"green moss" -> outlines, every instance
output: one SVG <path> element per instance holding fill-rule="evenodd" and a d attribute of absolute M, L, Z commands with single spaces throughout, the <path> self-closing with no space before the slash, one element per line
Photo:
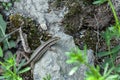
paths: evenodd
<path fill-rule="evenodd" d="M 80 38 L 82 42 L 83 40 L 83 43 L 87 45 L 88 49 L 91 49 L 95 51 L 96 49 L 97 38 L 97 34 L 92 30 L 90 30 L 89 29 L 83 34 L 85 35 L 81 38 Z"/>
<path fill-rule="evenodd" d="M 16 15 L 10 15 L 9 20 L 10 18 L 10 22 L 11 22 L 13 26 L 17 28 L 21 26 L 21 24 L 25 23 L 24 22 L 24 18 L 19 14 L 14 14 Z"/>
<path fill-rule="evenodd" d="M 61 6 L 65 4 L 62 2 L 66 0 L 55 0 L 55 2 L 53 4 L 54 7 L 58 8 L 59 7 L 63 7 Z"/>
<path fill-rule="evenodd" d="M 23 32 L 27 34 L 27 37 L 30 48 L 33 49 L 37 48 L 40 44 L 40 39 L 39 39 L 41 35 L 39 31 L 38 30 L 38 25 L 37 27 L 35 22 L 33 22 L 35 21 L 30 18 L 24 18 L 24 22 L 25 22 L 23 30 Z"/>
<path fill-rule="evenodd" d="M 38 30 L 38 26 L 35 21 L 30 18 L 26 17 L 21 16 L 23 15 L 17 14 L 13 14 L 15 15 L 11 15 L 10 18 L 10 23 L 7 28 L 7 31 L 8 33 L 13 31 L 21 26 L 25 27 L 21 29 L 23 30 L 23 32 L 27 34 L 27 37 L 28 43 L 31 49 L 33 50 L 39 46 L 40 44 L 40 40 L 39 39 L 41 35 L 39 31 Z M 19 35 L 19 33 L 16 34 L 16 33 L 12 35 L 12 39 L 16 40 Z"/>
<path fill-rule="evenodd" d="M 66 17 L 69 16 L 73 16 L 79 14 L 81 11 L 82 10 L 80 4 L 78 3 L 74 3 L 70 6 L 69 7 L 69 11 L 66 15 Z"/>
<path fill-rule="evenodd" d="M 24 27 L 22 28 L 23 32 L 27 34 L 27 38 L 28 42 L 29 45 L 32 50 L 36 49 L 41 43 L 40 42 L 40 38 L 42 35 L 42 40 L 46 41 L 52 36 L 48 36 L 51 35 L 45 31 L 41 31 L 41 33 L 38 29 L 39 24 L 35 23 L 37 22 L 35 21 L 31 18 L 27 17 L 23 17 L 22 15 L 18 14 L 13 14 L 15 15 L 11 15 L 10 18 L 10 24 L 8 24 L 7 31 L 9 33 L 15 30 L 16 28 L 17 30 L 20 26 Z M 19 33 L 15 34 L 17 33 L 13 34 L 11 39 L 14 40 L 16 40 L 19 35 Z"/>
<path fill-rule="evenodd" d="M 77 32 L 77 30 L 78 32 L 80 28 L 79 27 L 81 22 L 80 21 L 80 17 L 82 10 L 81 5 L 80 7 L 79 3 L 73 3 L 73 5 L 72 3 L 70 7 L 69 5 L 69 11 L 68 12 L 64 17 L 63 21 L 63 25 L 65 29 L 65 32 L 69 34 L 73 34 Z"/>
<path fill-rule="evenodd" d="M 71 35 L 72 34 L 73 34 L 79 31 L 81 27 L 82 22 L 81 22 L 83 18 L 84 20 L 84 15 L 87 15 L 88 14 L 86 10 L 85 12 L 86 8 L 86 4 L 87 6 L 87 7 L 93 4 L 92 3 L 93 0 L 55 0 L 55 4 L 54 5 L 58 6 L 56 7 L 61 7 L 66 6 L 68 8 L 68 12 L 64 17 L 63 21 L 63 25 L 65 29 L 65 32 Z"/>

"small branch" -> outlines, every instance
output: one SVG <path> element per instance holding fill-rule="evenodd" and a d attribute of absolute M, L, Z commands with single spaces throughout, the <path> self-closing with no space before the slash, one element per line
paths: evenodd
<path fill-rule="evenodd" d="M 1 42 L 13 34 L 18 31 L 19 31 L 20 28 L 17 29 L 10 33 L 5 36 L 5 37 L 0 40 L 0 42 Z"/>
<path fill-rule="evenodd" d="M 97 26 L 97 30 L 96 34 L 97 32 L 97 37 L 98 41 L 96 45 L 96 54 L 98 50 L 99 41 L 100 43 L 99 34 L 100 36 L 99 31 L 99 23 L 97 18 L 95 14 L 94 15 L 96 22 Z"/>
<path fill-rule="evenodd" d="M 25 40 L 25 35 L 27 37 L 25 34 L 24 36 L 21 28 L 20 26 L 19 32 L 22 43 L 24 51 L 28 53 L 30 53 L 31 52 L 30 47 L 29 48 L 26 38 Z"/>

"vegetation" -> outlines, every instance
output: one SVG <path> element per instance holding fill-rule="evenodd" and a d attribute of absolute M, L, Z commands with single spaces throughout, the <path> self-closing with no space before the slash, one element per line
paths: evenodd
<path fill-rule="evenodd" d="M 105 69 L 104 67 L 104 71 L 101 75 L 100 71 L 100 67 L 98 65 L 96 68 L 92 65 L 89 64 L 87 58 L 87 51 L 85 50 L 87 50 L 85 46 L 84 51 L 79 50 L 79 48 L 75 48 L 75 50 L 70 52 L 68 52 L 66 53 L 69 58 L 66 62 L 69 64 L 73 64 L 73 63 L 77 65 L 70 71 L 69 75 L 72 75 L 76 72 L 80 65 L 84 64 L 86 66 L 88 66 L 86 67 L 90 70 L 86 72 L 86 76 L 85 80 L 118 80 L 118 76 L 120 75 L 116 74 L 111 74 L 111 72 L 112 72 L 114 68 L 109 68 L 109 64 L 106 64 Z"/>
<path fill-rule="evenodd" d="M 118 39 L 120 36 L 120 22 L 117 16 L 116 12 L 112 3 L 111 0 L 98 0 L 93 3 L 95 4 L 101 4 L 105 2 L 108 2 L 112 10 L 115 20 L 115 24 L 108 28 L 102 35 L 105 40 L 108 47 L 108 51 L 104 52 L 101 52 L 97 53 L 97 55 L 98 57 L 103 58 L 104 56 L 104 60 L 105 60 L 102 65 L 103 68 L 107 62 L 108 64 L 109 62 L 110 67 L 114 67 L 117 68 L 114 63 L 116 58 L 118 54 L 119 49 L 120 51 L 120 46 L 119 45 L 111 49 L 111 41 L 110 43 L 111 39 L 115 38 L 113 39 Z M 118 71 L 119 73 L 119 68 Z M 116 71 L 115 72 L 116 74 Z"/>
<path fill-rule="evenodd" d="M 4 61 L 0 61 L 0 65 L 1 67 L 2 73 L 0 73 L 1 74 L 0 79 L 11 80 L 22 80 L 22 79 L 19 75 L 31 69 L 28 67 L 27 67 L 23 69 L 21 69 L 21 68 L 25 61 L 23 60 L 22 59 L 21 63 L 17 64 L 16 59 L 16 55 L 14 55 L 11 53 L 10 52 L 8 57 L 7 55 L 8 58 L 5 58 Z M 13 47 L 15 47 L 15 45 L 14 41 L 10 41 L 9 38 L 10 35 L 9 34 L 5 34 L 6 30 L 6 23 L 3 19 L 2 15 L 0 13 L 0 43 L 4 44 L 3 45 L 2 48 L 0 44 L 0 57 L 4 58 L 3 57 L 4 53 L 3 55 L 3 49 L 4 51 L 9 49 Z"/>
<path fill-rule="evenodd" d="M 101 52 L 96 53 L 95 56 L 98 58 L 102 59 L 104 61 L 100 64 L 96 65 L 96 68 L 94 65 L 90 65 L 88 62 L 87 55 L 87 47 L 88 45 L 84 47 L 84 51 L 79 50 L 79 48 L 75 48 L 74 50 L 70 52 L 66 52 L 66 54 L 69 58 L 66 62 L 66 63 L 71 64 L 75 64 L 75 67 L 70 71 L 69 75 L 73 75 L 78 69 L 80 66 L 84 64 L 89 70 L 86 73 L 86 75 L 85 80 L 120 80 L 119 74 L 120 72 L 120 64 L 116 64 L 116 60 L 118 55 L 118 53 L 120 50 L 120 45 L 119 45 L 112 47 L 111 46 L 111 40 L 114 39 L 119 40 L 120 36 L 120 21 L 117 16 L 117 14 L 111 0 L 97 0 L 92 3 L 95 4 L 101 5 L 105 3 L 109 3 L 112 12 L 116 23 L 107 28 L 105 32 L 101 33 L 101 34 L 105 41 L 107 45 L 107 51 Z M 24 60 L 22 60 L 20 64 L 17 64 L 16 61 L 16 55 L 11 54 L 11 55 L 7 56 L 9 57 L 4 59 L 4 62 L 0 61 L 0 64 L 3 71 L 0 77 L 0 79 L 11 80 L 22 80 L 21 76 L 20 78 L 20 74 L 21 74 L 31 69 L 29 67 L 22 69 L 21 68 L 24 63 Z M 66 29 L 67 27 L 69 31 L 75 31 L 72 33 L 74 33 L 79 30 L 79 27 L 75 27 L 75 26 L 79 26 L 78 24 L 82 22 L 80 22 L 72 23 L 71 21 L 74 17 L 78 22 L 80 14 L 82 12 L 82 8 L 80 4 L 79 5 L 79 0 L 71 0 L 66 3 L 62 3 L 65 5 L 69 8 L 69 12 L 68 13 L 65 17 L 65 21 L 67 17 L 70 21 L 66 21 L 64 24 Z M 0 44 L 0 57 L 3 57 L 3 50 L 6 50 L 16 46 L 15 45 L 14 41 L 9 40 L 9 36 L 10 35 L 6 34 L 6 23 L 3 19 L 2 15 L 0 15 L 0 43 L 4 44 L 1 46 Z M 16 15 L 12 15 L 10 16 L 10 20 L 13 24 L 15 27 L 19 27 L 23 22 L 21 21 L 25 21 L 27 20 L 29 22 L 24 22 L 28 25 L 25 25 L 26 30 L 29 26 L 32 26 L 32 29 L 29 29 L 33 32 L 32 33 L 36 32 L 35 28 L 33 31 L 33 27 L 37 27 L 30 21 L 33 21 L 29 18 L 25 19 L 23 19 L 23 17 L 17 14 Z M 12 0 L 9 2 L 3 2 L 2 4 L 5 10 L 9 10 L 10 8 L 16 0 Z M 58 3 L 65 2 L 65 0 L 56 0 L 58 2 L 56 3 L 58 6 L 56 7 L 63 5 Z M 48 75 L 47 76 L 42 79 L 45 80 L 50 80 L 52 76 Z M 84 0 L 88 3 L 85 3 L 86 5 L 91 1 Z M 28 40 L 31 40 L 31 36 L 35 36 L 33 35 L 29 35 L 30 39 Z M 103 72 L 99 72 L 102 68 Z M 88 39 L 84 40 L 87 41 L 88 41 Z M 29 31 L 25 31 L 23 32 L 27 32 Z M 94 42 L 92 39 L 91 42 L 92 40 L 94 44 Z M 33 24 L 30 24 L 31 23 Z M 88 36 L 89 38 L 89 35 Z"/>
<path fill-rule="evenodd" d="M 18 2 L 20 0 L 11 0 L 8 2 L 2 2 L 2 5 L 4 9 L 8 11 L 14 4 L 14 2 Z"/>
<path fill-rule="evenodd" d="M 4 43 L 3 44 L 3 50 L 8 50 L 6 49 L 11 48 L 15 46 L 15 43 L 13 41 L 9 41 L 8 38 L 9 37 L 5 38 L 7 36 L 7 35 L 6 33 L 5 35 L 6 29 L 6 23 L 3 19 L 2 15 L 0 13 L 0 42 Z M 4 38 L 6 39 L 4 41 L 3 38 Z"/>
<path fill-rule="evenodd" d="M 7 2 L 9 3 L 3 2 L 2 4 L 5 9 L 5 10 L 9 10 L 9 9 L 12 5 L 12 3 Z"/>
<path fill-rule="evenodd" d="M 76 73 L 76 71 L 81 64 L 83 64 L 87 66 L 89 70 L 90 71 L 87 71 L 85 80 L 120 80 L 119 74 L 120 70 L 119 68 L 120 64 L 116 65 L 115 66 L 115 61 L 117 57 L 119 50 L 120 52 L 120 47 L 119 45 L 114 47 L 115 48 L 111 48 L 111 39 L 119 39 L 120 35 L 120 22 L 117 16 L 117 14 L 113 5 L 111 1 L 112 0 L 96 0 L 98 1 L 94 1 L 93 4 L 99 4 L 99 5 L 104 3 L 107 2 L 108 2 L 110 6 L 115 19 L 115 24 L 110 27 L 109 26 L 103 34 L 102 32 L 102 36 L 105 40 L 108 47 L 108 51 L 96 53 L 96 56 L 103 59 L 105 61 L 101 63 L 103 64 L 96 65 L 98 66 L 96 67 L 95 67 L 91 65 L 89 65 L 86 58 L 87 58 L 86 53 L 86 48 L 85 46 L 85 50 L 84 52 L 80 51 L 77 47 L 76 51 L 68 52 L 67 53 L 67 54 L 70 59 L 66 60 L 68 61 L 66 62 L 70 64 L 77 63 L 77 66 L 72 69 L 70 73 L 71 74 L 73 74 L 75 71 Z M 104 71 L 101 74 L 100 71 L 101 67 Z"/>
<path fill-rule="evenodd" d="M 48 74 L 42 79 L 45 80 L 51 80 L 51 76 L 52 75 Z"/>
<path fill-rule="evenodd" d="M 11 80 L 22 80 L 22 79 L 19 75 L 31 69 L 28 67 L 27 67 L 23 69 L 21 69 L 21 68 L 25 61 L 23 60 L 22 59 L 21 63 L 17 64 L 16 61 L 16 55 L 13 55 L 9 53 L 9 56 L 6 56 L 9 58 L 5 58 L 3 63 L 1 60 L 0 63 L 2 69 L 2 73 L 0 77 L 0 79 Z M 1 50 L 0 53 L 1 54 L 3 54 Z M 18 66 L 17 67 L 17 65 L 18 65 Z"/>

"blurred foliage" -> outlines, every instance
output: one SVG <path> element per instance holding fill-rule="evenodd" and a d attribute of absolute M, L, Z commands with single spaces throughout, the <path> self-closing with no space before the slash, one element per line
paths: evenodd
<path fill-rule="evenodd" d="M 0 77 L 0 79 L 11 80 L 22 80 L 22 79 L 19 75 L 31 69 L 28 67 L 27 67 L 23 69 L 21 69 L 21 68 L 25 61 L 23 60 L 22 59 L 21 63 L 17 64 L 16 61 L 16 55 L 12 55 L 10 52 L 8 58 L 3 59 L 6 61 L 2 62 L 0 60 L 1 67 L 3 71 Z M 17 65 L 18 65 L 18 66 L 17 67 Z"/>
<path fill-rule="evenodd" d="M 3 19 L 2 15 L 0 14 L 0 42 L 2 42 L 3 43 L 3 50 L 7 50 L 9 48 L 15 47 L 15 43 L 13 41 L 8 41 L 8 37 L 7 38 L 5 38 L 8 35 L 4 33 L 6 32 L 6 22 Z M 5 40 L 2 40 L 3 38 L 5 38 Z M 2 40 L 2 41 L 1 40 Z"/>

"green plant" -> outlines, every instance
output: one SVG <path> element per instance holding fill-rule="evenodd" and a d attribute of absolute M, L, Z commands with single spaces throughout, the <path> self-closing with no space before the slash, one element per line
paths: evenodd
<path fill-rule="evenodd" d="M 22 79 L 19 75 L 29 70 L 31 69 L 28 67 L 27 67 L 23 69 L 21 69 L 21 68 L 25 61 L 23 59 L 21 62 L 18 66 L 16 66 L 17 62 L 16 64 L 16 56 L 11 54 L 9 54 L 8 58 L 4 60 L 6 61 L 2 62 L 0 60 L 0 64 L 3 71 L 0 77 L 0 79 L 11 80 L 22 80 Z M 1 54 L 1 53 L 0 52 L 0 54 Z"/>
<path fill-rule="evenodd" d="M 119 25 L 120 27 L 120 22 L 118 18 L 117 14 L 113 5 L 111 1 L 112 0 L 97 0 L 92 3 L 94 4 L 99 4 L 99 5 L 104 3 L 107 2 L 109 3 L 111 9 L 115 19 L 115 23 L 114 28 L 111 29 L 113 29 L 116 28 L 114 29 L 120 32 L 120 28 Z"/>
<path fill-rule="evenodd" d="M 0 47 L 0 57 L 3 57 L 3 52 L 1 46 Z"/>
<path fill-rule="evenodd" d="M 43 80 L 51 80 L 51 75 L 49 74 L 47 74 L 46 77 L 43 78 Z"/>
<path fill-rule="evenodd" d="M 106 30 L 102 35 L 102 36 L 105 40 L 108 47 L 108 51 L 100 52 L 96 54 L 96 56 L 103 59 L 105 61 L 103 62 L 102 63 L 102 64 L 96 67 L 93 66 L 88 64 L 87 59 L 86 52 L 86 48 L 83 49 L 85 49 L 84 52 L 81 51 L 77 48 L 76 50 L 78 51 L 75 51 L 67 52 L 67 54 L 70 59 L 67 60 L 67 63 L 72 64 L 73 64 L 73 63 L 77 65 L 71 70 L 69 74 L 71 75 L 75 73 L 81 64 L 82 64 L 86 65 L 89 70 L 90 71 L 87 71 L 85 80 L 120 80 L 118 73 L 119 71 L 120 73 L 120 65 L 116 66 L 114 63 L 115 60 L 117 56 L 119 51 L 120 51 L 120 47 L 119 45 L 114 47 L 115 48 L 111 48 L 111 39 L 116 38 L 114 39 L 118 39 L 120 36 L 120 24 L 119 20 L 117 16 L 117 14 L 113 5 L 111 1 L 112 0 L 97 0 L 92 3 L 94 4 L 99 4 L 99 5 L 104 3 L 107 2 L 108 2 L 112 10 L 112 12 L 114 16 L 115 20 L 115 24 L 110 27 L 107 29 Z M 104 71 L 101 73 L 100 74 L 100 70 L 101 66 Z"/>
<path fill-rule="evenodd" d="M 119 68 L 117 67 L 115 66 L 114 62 L 117 56 L 119 51 L 120 51 L 120 46 L 119 45 L 111 49 L 110 45 L 111 47 L 111 39 L 115 38 L 113 39 L 119 39 L 120 37 L 120 22 L 117 16 L 117 14 L 113 5 L 111 1 L 112 0 L 98 0 L 92 3 L 95 4 L 102 4 L 106 2 L 108 2 L 110 6 L 115 19 L 115 24 L 108 28 L 102 35 L 102 36 L 105 40 L 108 47 L 108 51 L 102 52 L 97 53 L 97 57 L 105 59 L 104 60 L 104 61 L 101 66 L 104 67 L 106 63 L 109 63 L 110 67 L 112 67 Z M 117 70 L 120 71 L 119 69 Z"/>
<path fill-rule="evenodd" d="M 84 48 L 85 50 L 83 51 L 80 50 L 76 47 L 73 51 L 69 52 L 66 52 L 66 55 L 71 59 L 69 59 L 65 62 L 69 64 L 73 64 L 73 63 L 77 66 L 73 67 L 74 68 L 70 71 L 69 75 L 73 75 L 77 70 L 81 64 L 87 64 L 87 59 L 86 52 L 86 47 Z"/>
<path fill-rule="evenodd" d="M 70 52 L 68 52 L 66 53 L 69 58 L 66 62 L 69 64 L 76 64 L 76 66 L 70 71 L 69 75 L 73 75 L 77 70 L 80 66 L 80 65 L 85 64 L 83 65 L 87 66 L 88 70 L 89 69 L 86 73 L 86 76 L 84 80 L 118 80 L 118 74 L 111 74 L 114 68 L 109 69 L 108 64 L 105 65 L 107 66 L 105 66 L 103 74 L 100 74 L 100 69 L 98 65 L 96 68 L 88 63 L 87 60 L 88 62 L 87 58 L 86 53 L 87 55 L 86 48 L 85 46 L 84 51 L 79 50 L 79 48 L 75 48 L 75 50 Z"/>
<path fill-rule="evenodd" d="M 109 67 L 107 63 L 106 66 L 105 66 L 103 74 L 100 74 L 100 69 L 98 65 L 96 68 L 92 66 L 89 67 L 89 70 L 91 70 L 86 73 L 86 77 L 85 80 L 118 80 L 119 75 L 117 74 L 112 74 L 113 68 L 109 69 L 108 67 Z"/>
<path fill-rule="evenodd" d="M 6 30 L 6 23 L 3 19 L 2 15 L 0 13 L 0 41 L 1 43 L 1 39 L 7 36 L 7 34 L 5 34 Z M 8 37 L 6 38 L 4 38 L 6 39 L 2 41 L 3 45 L 3 49 L 6 50 L 9 48 L 15 47 L 15 45 L 14 41 L 10 40 L 12 41 L 8 41 Z"/>
<path fill-rule="evenodd" d="M 10 7 L 12 7 L 12 3 L 8 2 L 3 2 L 2 4 L 5 9 L 5 10 L 9 10 Z"/>
<path fill-rule="evenodd" d="M 8 11 L 14 4 L 14 2 L 19 2 L 21 0 L 11 0 L 8 2 L 2 2 L 2 5 L 4 9 Z"/>

